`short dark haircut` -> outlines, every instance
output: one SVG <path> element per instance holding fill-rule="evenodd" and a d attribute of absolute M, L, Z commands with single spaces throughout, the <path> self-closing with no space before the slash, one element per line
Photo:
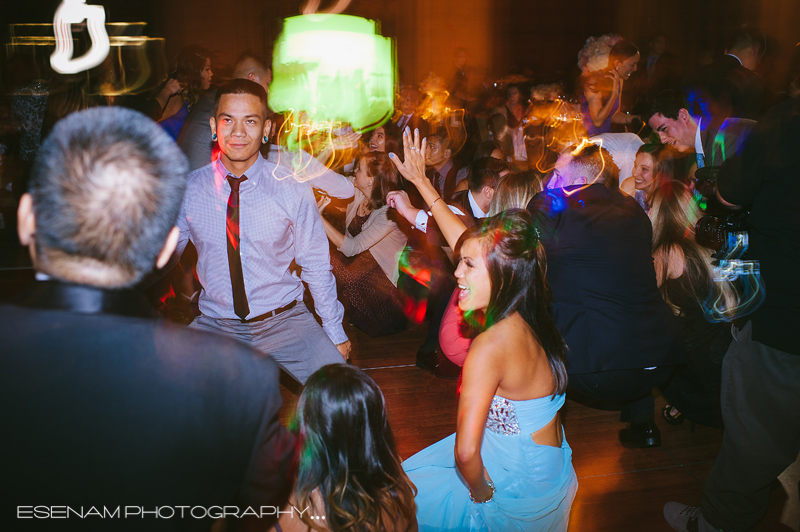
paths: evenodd
<path fill-rule="evenodd" d="M 680 110 L 685 109 L 689 113 L 690 106 L 683 92 L 676 90 L 669 89 L 661 92 L 651 99 L 647 107 L 644 118 L 647 123 L 655 114 L 660 114 L 666 118 L 674 120 L 678 119 Z"/>
<path fill-rule="evenodd" d="M 188 164 L 187 159 L 162 128 L 140 113 L 122 107 L 98 107 L 71 114 L 56 124 L 51 134 L 42 144 L 31 174 L 31 191 L 36 219 L 36 251 L 45 262 L 54 253 L 77 259 L 91 259 L 119 270 L 134 284 L 152 270 L 169 233 L 175 224 L 184 194 Z"/>
<path fill-rule="evenodd" d="M 252 61 L 260 68 L 265 71 L 271 70 L 271 63 L 265 55 L 256 52 L 248 49 L 241 53 L 234 64 L 234 72 L 240 68 L 242 64 L 248 61 Z"/>
<path fill-rule="evenodd" d="M 609 53 L 608 68 L 612 68 L 614 61 L 618 61 L 623 62 L 629 58 L 639 53 L 639 49 L 633 42 L 623 39 L 616 43 L 611 49 Z"/>
<path fill-rule="evenodd" d="M 727 48 L 728 51 L 737 50 L 743 50 L 748 48 L 752 48 L 757 51 L 760 58 L 766 52 L 767 42 L 765 35 L 758 28 L 747 26 L 739 27 L 728 39 Z"/>
<path fill-rule="evenodd" d="M 582 143 L 584 144 L 571 146 L 567 151 L 572 157 L 570 164 L 573 168 L 587 178 L 589 184 L 603 184 L 611 189 L 616 182 L 618 185 L 619 169 L 614 162 L 609 152 L 598 144 L 588 143 Z"/>
<path fill-rule="evenodd" d="M 259 84 L 253 81 L 246 79 L 233 79 L 225 82 L 219 87 L 215 98 L 214 115 L 217 115 L 220 100 L 223 95 L 236 94 L 249 94 L 258 97 L 261 101 L 264 107 L 265 119 L 272 119 L 271 111 L 269 110 L 267 94 L 263 87 Z"/>
<path fill-rule="evenodd" d="M 472 162 L 469 167 L 467 181 L 468 179 L 469 190 L 476 193 L 482 190 L 484 186 L 488 186 L 493 189 L 496 189 L 500 180 L 500 173 L 510 170 L 508 166 L 504 161 L 488 157 L 483 157 Z"/>

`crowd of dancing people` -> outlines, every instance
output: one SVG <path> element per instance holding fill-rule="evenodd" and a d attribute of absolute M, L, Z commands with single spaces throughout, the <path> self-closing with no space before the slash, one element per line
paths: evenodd
<path fill-rule="evenodd" d="M 711 63 L 682 70 L 660 34 L 643 49 L 616 34 L 591 37 L 578 55 L 579 78 L 551 83 L 521 74 L 477 81 L 465 50 L 457 50 L 452 81 L 401 85 L 394 118 L 365 133 L 343 127 L 324 144 L 293 151 L 280 142 L 286 119 L 269 108 L 270 61 L 245 51 L 227 73 L 215 72 L 211 53 L 196 45 L 182 48 L 170 77 L 149 93 L 113 99 L 87 95 L 78 82 L 66 78 L 17 92 L 10 106 L 17 137 L 3 145 L 3 188 L 20 196 L 16 230 L 36 269 L 36 280 L 12 302 L 0 305 L 1 386 L 6 411 L 4 454 L 13 456 L 3 492 L 3 522 L 48 528 L 54 512 L 125 508 L 113 523 L 83 518 L 81 529 L 351 531 L 566 530 L 578 483 L 559 412 L 568 394 L 584 403 L 620 409 L 619 444 L 632 449 L 661 445 L 656 416 L 668 424 L 699 423 L 724 429 L 723 447 L 706 482 L 701 507 L 665 501 L 664 517 L 677 530 L 748 530 L 764 515 L 769 485 L 800 452 L 798 313 L 799 282 L 790 267 L 800 262 L 800 219 L 792 215 L 800 177 L 800 60 L 785 88 L 769 88 L 755 71 L 767 45 L 763 33 L 745 27 Z M 345 321 L 372 337 L 403 335 L 410 327 L 428 327 L 415 364 L 438 378 L 460 380 L 456 433 L 407 458 L 399 455 L 382 391 L 367 373 L 352 365 Z M 297 408 L 289 429 L 279 422 L 281 372 L 296 384 Z M 728 243 L 746 230 L 747 254 L 733 256 Z M 656 412 L 656 388 L 669 403 Z"/>

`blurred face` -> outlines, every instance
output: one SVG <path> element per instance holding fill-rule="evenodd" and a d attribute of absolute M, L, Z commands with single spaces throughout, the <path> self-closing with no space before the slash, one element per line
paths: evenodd
<path fill-rule="evenodd" d="M 491 292 L 491 283 L 484 257 L 484 252 L 477 239 L 469 239 L 462 244 L 460 261 L 455 273 L 459 289 L 458 296 L 458 306 L 462 311 L 475 310 L 483 310 L 487 308 L 490 300 Z"/>
<path fill-rule="evenodd" d="M 210 86 L 213 77 L 213 73 L 211 69 L 211 62 L 210 58 L 207 58 L 203 69 L 200 74 L 202 81 L 202 86 L 203 90 L 208 90 Z"/>
<path fill-rule="evenodd" d="M 507 92 L 507 101 L 511 104 L 515 104 L 519 103 L 520 99 L 520 95 L 519 90 L 515 87 L 511 87 Z"/>
<path fill-rule="evenodd" d="M 658 36 L 652 43 L 652 52 L 656 55 L 660 55 L 664 53 L 666 49 L 666 38 L 663 36 Z"/>
<path fill-rule="evenodd" d="M 618 73 L 621 78 L 626 80 L 630 78 L 631 74 L 637 70 L 637 66 L 640 59 L 640 55 L 638 52 L 633 56 L 629 57 L 629 58 L 622 62 L 616 61 L 615 67 Z"/>
<path fill-rule="evenodd" d="M 467 56 L 466 52 L 462 51 L 460 51 L 456 54 L 455 59 L 455 61 L 458 68 L 463 68 L 466 64 L 467 60 Z"/>
<path fill-rule="evenodd" d="M 695 136 L 697 127 L 690 119 L 688 113 L 685 109 L 680 109 L 677 120 L 667 118 L 658 113 L 652 116 L 648 122 L 650 126 L 658 135 L 661 143 L 672 146 L 681 152 L 694 151 L 695 141 Z"/>
<path fill-rule="evenodd" d="M 571 169 L 572 156 L 568 153 L 562 153 L 559 157 L 556 163 L 550 179 L 547 184 L 547 189 L 555 189 L 567 187 L 573 184 L 573 179 Z"/>
<path fill-rule="evenodd" d="M 367 197 L 371 191 L 373 178 L 369 176 L 366 158 L 362 157 L 355 171 L 355 175 L 354 186 L 360 190 Z"/>
<path fill-rule="evenodd" d="M 373 133 L 370 138 L 369 145 L 370 151 L 375 152 L 385 152 L 385 131 L 383 127 L 378 127 Z"/>
<path fill-rule="evenodd" d="M 271 120 L 265 120 L 265 111 L 261 101 L 257 96 L 249 94 L 226 94 L 221 96 L 216 116 L 210 119 L 211 129 L 217 134 L 221 160 L 229 171 L 239 174 L 239 170 L 244 171 L 257 159 L 259 148 L 265 136 L 269 136 L 271 125 Z"/>
<path fill-rule="evenodd" d="M 400 108 L 402 113 L 405 115 L 413 114 L 415 111 L 418 104 L 419 99 L 418 94 L 414 91 L 404 91 L 401 95 Z"/>
<path fill-rule="evenodd" d="M 444 149 L 440 141 L 437 137 L 429 137 L 427 142 L 426 161 L 426 165 L 431 166 L 436 166 L 445 162 L 450 156 L 449 149 Z"/>
<path fill-rule="evenodd" d="M 652 155 L 645 153 L 639 153 L 636 157 L 633 172 L 635 187 L 638 190 L 643 190 L 648 188 L 652 184 L 654 177 L 654 161 Z"/>

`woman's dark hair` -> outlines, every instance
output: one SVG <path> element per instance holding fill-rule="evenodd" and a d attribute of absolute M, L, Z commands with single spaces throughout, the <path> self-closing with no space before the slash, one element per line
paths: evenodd
<path fill-rule="evenodd" d="M 473 161 L 486 157 L 491 157 L 491 155 L 495 150 L 499 150 L 502 155 L 503 150 L 499 142 L 495 140 L 488 140 L 480 143 L 475 152 L 473 157 Z"/>
<path fill-rule="evenodd" d="M 404 472 L 387 416 L 384 396 L 375 382 L 363 371 L 355 367 L 341 364 L 332 364 L 323 367 L 309 378 L 299 399 L 293 425 L 299 433 L 302 448 L 295 491 L 299 508 L 313 506 L 312 493 L 316 488 L 322 497 L 327 524 L 332 531 L 398 530 L 415 521 L 415 503 L 416 489 Z M 325 530 L 310 520 L 310 512 L 303 515 L 303 521 L 314 529 Z"/>
<path fill-rule="evenodd" d="M 398 182 L 398 172 L 396 167 L 386 153 L 380 152 L 370 152 L 362 157 L 366 162 L 368 175 L 373 178 L 372 191 L 369 200 L 371 210 L 378 210 L 386 204 L 386 198 L 389 192 L 401 189 Z"/>
<path fill-rule="evenodd" d="M 403 161 L 404 154 L 402 140 L 402 135 L 397 125 L 391 122 L 388 122 L 379 127 L 383 128 L 385 139 L 385 154 L 393 153 Z M 371 139 L 372 135 L 374 135 L 378 128 L 374 129 L 366 140 L 367 144 Z"/>
<path fill-rule="evenodd" d="M 473 326 L 473 333 L 482 332 L 516 311 L 530 327 L 533 334 L 546 353 L 554 379 L 554 395 L 566 391 L 567 381 L 566 358 L 564 341 L 554 322 L 550 308 L 552 297 L 546 277 L 546 256 L 530 214 L 526 209 L 510 209 L 498 215 L 486 218 L 483 224 L 467 229 L 459 239 L 458 248 L 468 239 L 477 239 L 482 247 L 491 286 L 490 301 L 482 316 L 469 312 L 464 315 Z"/>
<path fill-rule="evenodd" d="M 210 52 L 205 48 L 195 45 L 190 45 L 181 49 L 176 58 L 175 72 L 173 76 L 175 79 L 185 85 L 184 99 L 192 106 L 201 97 L 204 91 L 202 84 L 201 74 L 205 67 L 206 62 L 211 56 Z"/>
<path fill-rule="evenodd" d="M 639 49 L 633 42 L 623 39 L 616 43 L 611 49 L 609 53 L 608 64 L 608 68 L 613 68 L 615 61 L 623 62 L 629 58 L 639 53 Z"/>

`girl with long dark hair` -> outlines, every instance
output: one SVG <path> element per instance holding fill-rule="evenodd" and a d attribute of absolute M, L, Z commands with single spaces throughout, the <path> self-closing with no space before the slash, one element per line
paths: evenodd
<path fill-rule="evenodd" d="M 456 433 L 409 458 L 402 465 L 418 489 L 417 518 L 422 530 L 567 530 L 570 506 L 577 490 L 577 481 L 571 461 L 571 450 L 564 437 L 558 414 L 564 403 L 567 384 L 565 346 L 549 311 L 550 299 L 544 251 L 529 213 L 517 208 L 487 219 L 482 226 L 466 229 L 444 204 L 424 174 L 424 160 L 419 153 L 425 146 L 416 138 L 413 145 L 406 141 L 405 162 L 394 161 L 403 175 L 418 188 L 449 244 L 461 253 L 456 275 L 459 289 L 458 303 L 475 335 L 463 367 Z"/>
<path fill-rule="evenodd" d="M 176 139 L 190 109 L 210 87 L 213 74 L 211 67 L 210 52 L 204 48 L 194 45 L 182 48 L 176 59 L 176 67 L 172 76 L 165 86 L 156 97 L 163 109 L 161 116 L 158 122 L 175 139 Z"/>
<path fill-rule="evenodd" d="M 306 531 L 311 530 L 341 532 L 412 532 L 417 530 L 414 500 L 416 491 L 403 470 L 387 416 L 384 396 L 375 382 L 363 371 L 352 366 L 335 364 L 323 367 L 309 378 L 298 402 L 293 427 L 298 433 L 301 446 L 297 480 L 290 504 L 300 510 L 308 508 L 302 515 L 293 511 L 282 514 L 276 529 L 280 532 Z"/>

